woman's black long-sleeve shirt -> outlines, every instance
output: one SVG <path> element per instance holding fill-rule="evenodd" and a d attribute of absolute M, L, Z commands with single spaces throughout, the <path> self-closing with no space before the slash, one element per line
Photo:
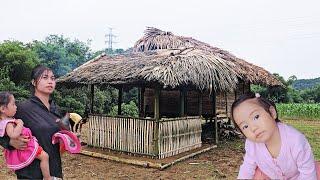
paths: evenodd
<path fill-rule="evenodd" d="M 48 153 L 49 157 L 50 175 L 57 177 L 62 178 L 62 169 L 60 153 L 58 144 L 53 145 L 51 139 L 54 133 L 58 132 L 59 128 L 56 122 L 55 122 L 57 118 L 61 118 L 61 115 L 56 105 L 51 101 L 50 106 L 50 110 L 44 105 L 38 97 L 32 95 L 32 97 L 18 105 L 16 114 L 15 118 L 23 120 L 24 126 L 30 128 L 32 132 L 33 136 L 37 138 L 38 142 L 44 151 Z M 40 167 L 40 161 L 36 158 L 30 165 L 26 167 L 15 172 L 18 179 L 41 179 L 43 178 Z"/>

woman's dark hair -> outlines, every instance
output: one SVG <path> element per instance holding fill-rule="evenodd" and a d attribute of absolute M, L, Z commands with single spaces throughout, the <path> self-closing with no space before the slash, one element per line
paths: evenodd
<path fill-rule="evenodd" d="M 273 102 L 263 97 L 260 97 L 260 95 L 256 96 L 256 94 L 252 92 L 248 92 L 240 96 L 237 100 L 233 102 L 231 109 L 231 114 L 232 120 L 236 127 L 239 128 L 235 122 L 233 113 L 234 109 L 242 103 L 247 100 L 256 98 L 257 99 L 257 103 L 267 112 L 271 115 L 270 108 L 271 106 L 274 107 L 276 113 L 276 117 L 275 121 L 278 122 L 280 122 L 279 118 L 278 120 L 278 115 L 277 111 L 276 106 Z"/>
<path fill-rule="evenodd" d="M 10 100 L 10 99 L 13 94 L 12 94 L 9 92 L 0 92 L 0 108 L 1 106 L 5 106 L 5 107 L 9 104 Z M 1 111 L 0 113 L 1 115 Z"/>
<path fill-rule="evenodd" d="M 46 71 L 52 71 L 51 69 L 43 65 L 39 65 L 37 66 L 32 70 L 31 75 L 31 80 L 32 80 L 34 84 L 31 84 L 31 89 L 33 95 L 35 90 L 34 89 L 34 88 L 37 84 L 41 78 L 42 74 Z"/>

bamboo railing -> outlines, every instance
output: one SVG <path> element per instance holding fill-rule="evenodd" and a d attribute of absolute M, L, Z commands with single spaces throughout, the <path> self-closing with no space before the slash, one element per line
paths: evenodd
<path fill-rule="evenodd" d="M 164 158 L 178 154 L 201 146 L 201 119 L 198 117 L 164 118 L 159 121 L 155 121 L 154 119 L 149 119 L 125 117 L 112 117 L 101 115 L 89 115 L 88 145 L 124 152 L 154 156 L 160 158 Z"/>
<path fill-rule="evenodd" d="M 200 117 L 187 117 L 171 118 L 161 119 L 159 129 L 159 137 L 160 141 L 159 156 L 160 159 L 168 157 L 187 151 L 200 147 L 201 147 L 201 122 Z"/>

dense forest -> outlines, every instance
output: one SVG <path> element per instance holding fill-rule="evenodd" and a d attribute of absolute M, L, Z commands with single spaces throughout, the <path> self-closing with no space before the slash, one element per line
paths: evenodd
<path fill-rule="evenodd" d="M 108 49 L 97 51 L 92 51 L 90 47 L 90 42 L 82 42 L 76 39 L 71 40 L 60 35 L 50 35 L 42 41 L 34 41 L 27 43 L 11 40 L 0 42 L 0 91 L 10 91 L 14 93 L 18 101 L 22 101 L 30 96 L 29 85 L 30 87 L 30 75 L 32 68 L 39 64 L 43 64 L 51 68 L 57 77 L 62 76 L 71 71 L 78 66 L 102 53 L 106 53 L 111 55 L 126 52 L 122 49 L 112 50 Z M 286 86 L 272 88 L 253 85 L 252 90 L 272 99 L 277 103 L 320 103 L 320 78 L 309 80 L 297 80 L 296 76 L 291 76 L 287 81 L 278 74 L 274 74 Z M 89 104 L 89 89 L 85 86 L 69 89 L 60 85 L 58 85 L 53 97 L 56 101 L 63 111 L 84 113 L 85 109 Z M 117 111 L 117 105 L 116 103 L 118 94 L 116 89 L 108 86 L 95 87 L 94 109 L 96 113 L 102 113 L 112 115 L 116 115 Z M 124 115 L 138 116 L 137 107 L 138 97 L 137 89 L 132 89 L 124 93 L 122 108 Z"/>

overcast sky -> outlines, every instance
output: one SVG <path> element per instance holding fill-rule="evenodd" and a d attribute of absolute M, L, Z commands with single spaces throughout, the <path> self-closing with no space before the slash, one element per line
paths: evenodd
<path fill-rule="evenodd" d="M 286 78 L 295 74 L 299 79 L 320 77 L 320 0 L 314 0 L 197 0 L 193 1 L 183 0 L 163 0 L 157 1 L 143 0 L 26 0 L 0 0 L 0 41 L 11 39 L 27 42 L 37 39 L 42 40 L 50 34 L 61 34 L 71 39 L 76 38 L 84 42 L 91 40 L 91 48 L 96 51 L 107 47 L 105 34 L 109 33 L 109 27 L 114 28 L 113 33 L 118 37 L 113 40 L 119 43 L 112 45 L 116 48 L 127 48 L 133 46 L 138 39 L 143 36 L 143 32 L 147 26 L 156 27 L 166 31 L 170 31 L 178 35 L 191 37 L 228 51 L 247 61 L 263 67 L 273 73 L 278 73 Z"/>

